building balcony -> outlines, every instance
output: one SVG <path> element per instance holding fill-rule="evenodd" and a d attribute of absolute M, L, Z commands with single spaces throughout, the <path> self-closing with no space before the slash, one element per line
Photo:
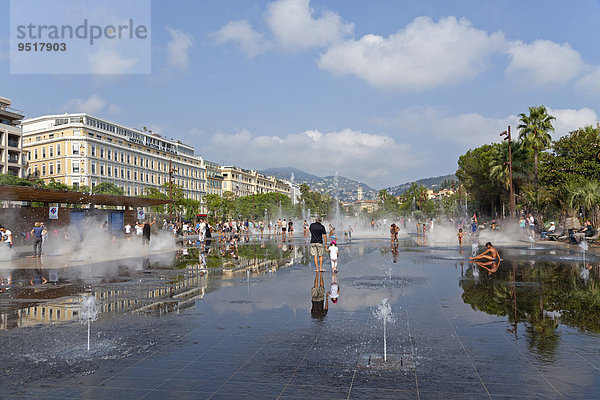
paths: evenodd
<path fill-rule="evenodd" d="M 24 117 L 24 112 L 7 106 L 0 106 L 0 116 L 10 120 L 14 120 L 19 121 L 23 119 Z"/>
<path fill-rule="evenodd" d="M 7 124 L 0 123 L 0 131 L 5 131 L 10 134 L 14 134 L 20 137 L 22 135 L 22 131 L 20 126 L 7 125 Z"/>

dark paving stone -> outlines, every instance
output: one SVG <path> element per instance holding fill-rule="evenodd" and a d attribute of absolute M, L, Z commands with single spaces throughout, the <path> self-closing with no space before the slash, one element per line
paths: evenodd
<path fill-rule="evenodd" d="M 122 388 L 103 388 L 97 387 L 91 389 L 87 391 L 83 394 L 82 398 L 89 399 L 101 399 L 124 400 L 134 400 L 141 399 L 147 395 L 151 391 L 149 390 L 126 389 Z"/>
<path fill-rule="evenodd" d="M 178 400 L 202 400 L 209 399 L 213 393 L 196 392 L 190 391 L 168 390 L 153 390 L 144 397 L 143 400 L 163 400 L 167 399 Z"/>
<path fill-rule="evenodd" d="M 155 388 L 161 384 L 167 378 L 146 378 L 137 376 L 133 377 L 129 376 L 119 376 L 110 378 L 103 382 L 96 387 L 114 388 L 137 389 L 141 389 L 150 390 Z"/>
<path fill-rule="evenodd" d="M 154 389 L 161 391 L 175 391 L 208 392 L 212 393 L 219 389 L 226 381 L 226 379 L 214 380 L 209 380 L 205 378 L 200 378 L 196 379 L 169 379 L 163 382 Z"/>

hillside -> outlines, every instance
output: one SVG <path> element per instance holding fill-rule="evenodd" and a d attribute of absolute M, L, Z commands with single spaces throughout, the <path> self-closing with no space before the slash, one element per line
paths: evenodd
<path fill-rule="evenodd" d="M 446 180 L 452 180 L 456 181 L 457 179 L 454 174 L 449 174 L 451 175 L 446 175 L 435 177 L 426 178 L 415 181 L 415 183 L 422 185 L 429 189 L 434 189 L 440 187 L 442 183 Z M 408 182 L 403 184 L 387 188 L 386 189 L 388 193 L 394 196 L 398 196 L 404 193 L 411 186 L 412 182 Z"/>
<path fill-rule="evenodd" d="M 366 184 L 358 181 L 346 178 L 342 176 L 333 176 L 321 177 L 307 173 L 296 168 L 288 167 L 282 168 L 269 168 L 258 172 L 267 175 L 274 176 L 279 179 L 291 180 L 292 174 L 295 182 L 299 184 L 305 183 L 309 185 L 312 190 L 330 194 L 333 197 L 345 202 L 356 201 L 358 193 L 358 186 L 362 187 L 363 195 L 363 199 L 375 199 L 377 195 L 377 191 Z"/>

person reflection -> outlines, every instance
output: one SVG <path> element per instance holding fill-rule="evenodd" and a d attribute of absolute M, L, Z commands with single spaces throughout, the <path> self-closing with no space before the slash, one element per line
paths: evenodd
<path fill-rule="evenodd" d="M 500 265 L 500 261 L 496 260 L 497 261 L 473 261 L 476 265 L 488 271 L 488 275 L 491 275 L 497 271 Z"/>
<path fill-rule="evenodd" d="M 328 307 L 328 302 L 330 293 L 325 294 L 323 275 L 323 271 L 318 269 L 314 271 L 316 272 L 313 288 L 311 290 L 311 298 L 312 302 L 311 313 L 311 317 L 317 319 L 322 320 L 327 315 Z"/>
<path fill-rule="evenodd" d="M 393 258 L 393 262 L 396 263 L 397 263 L 398 259 L 398 242 L 394 242 L 391 247 L 391 251 Z"/>
<path fill-rule="evenodd" d="M 31 279 L 30 282 L 31 285 L 36 285 L 45 284 L 47 283 L 47 279 L 43 276 L 42 271 L 39 269 L 35 269 Z"/>
<path fill-rule="evenodd" d="M 337 304 L 339 300 L 341 290 L 340 290 L 337 279 L 337 271 L 333 272 L 332 271 L 332 275 L 331 286 L 330 290 L 327 294 L 331 300 L 333 304 Z"/>

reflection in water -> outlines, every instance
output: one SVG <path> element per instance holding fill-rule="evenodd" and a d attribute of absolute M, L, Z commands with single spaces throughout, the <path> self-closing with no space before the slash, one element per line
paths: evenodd
<path fill-rule="evenodd" d="M 553 360 L 560 338 L 557 330 L 559 323 L 579 329 L 600 333 L 600 295 L 599 264 L 588 264 L 584 266 L 564 264 L 549 261 L 525 262 L 512 261 L 512 268 L 506 269 L 481 266 L 494 273 L 486 274 L 484 278 L 475 279 L 474 269 L 465 274 L 467 279 L 463 279 L 460 284 L 463 289 L 462 297 L 464 302 L 471 305 L 475 310 L 483 311 L 491 315 L 506 316 L 511 325 L 509 329 L 518 338 L 517 330 L 519 322 L 524 324 L 526 336 L 531 350 L 547 362 Z M 583 278 L 580 272 L 583 267 L 590 274 Z"/>
<path fill-rule="evenodd" d="M 88 293 L 96 298 L 100 306 L 100 314 L 108 314 L 130 312 L 160 315 L 194 306 L 197 299 L 202 299 L 206 293 L 217 289 L 221 281 L 235 277 L 238 271 L 255 275 L 291 265 L 302 256 L 302 251 L 287 243 L 283 249 L 272 243 L 255 243 L 247 245 L 239 245 L 233 256 L 229 251 L 224 256 L 217 247 L 192 248 L 176 253 L 173 261 L 173 256 L 165 258 L 142 258 L 56 268 L 52 268 L 48 265 L 33 264 L 34 269 L 17 269 L 3 273 L 0 288 L 0 330 L 49 323 L 63 323 L 78 318 L 81 307 L 81 293 Z"/>
<path fill-rule="evenodd" d="M 315 277 L 313 286 L 311 290 L 311 300 L 312 304 L 311 309 L 311 316 L 316 319 L 322 321 L 327 314 L 328 310 L 328 303 L 330 292 L 325 293 L 323 274 L 324 270 L 316 269 L 315 272 Z"/>

